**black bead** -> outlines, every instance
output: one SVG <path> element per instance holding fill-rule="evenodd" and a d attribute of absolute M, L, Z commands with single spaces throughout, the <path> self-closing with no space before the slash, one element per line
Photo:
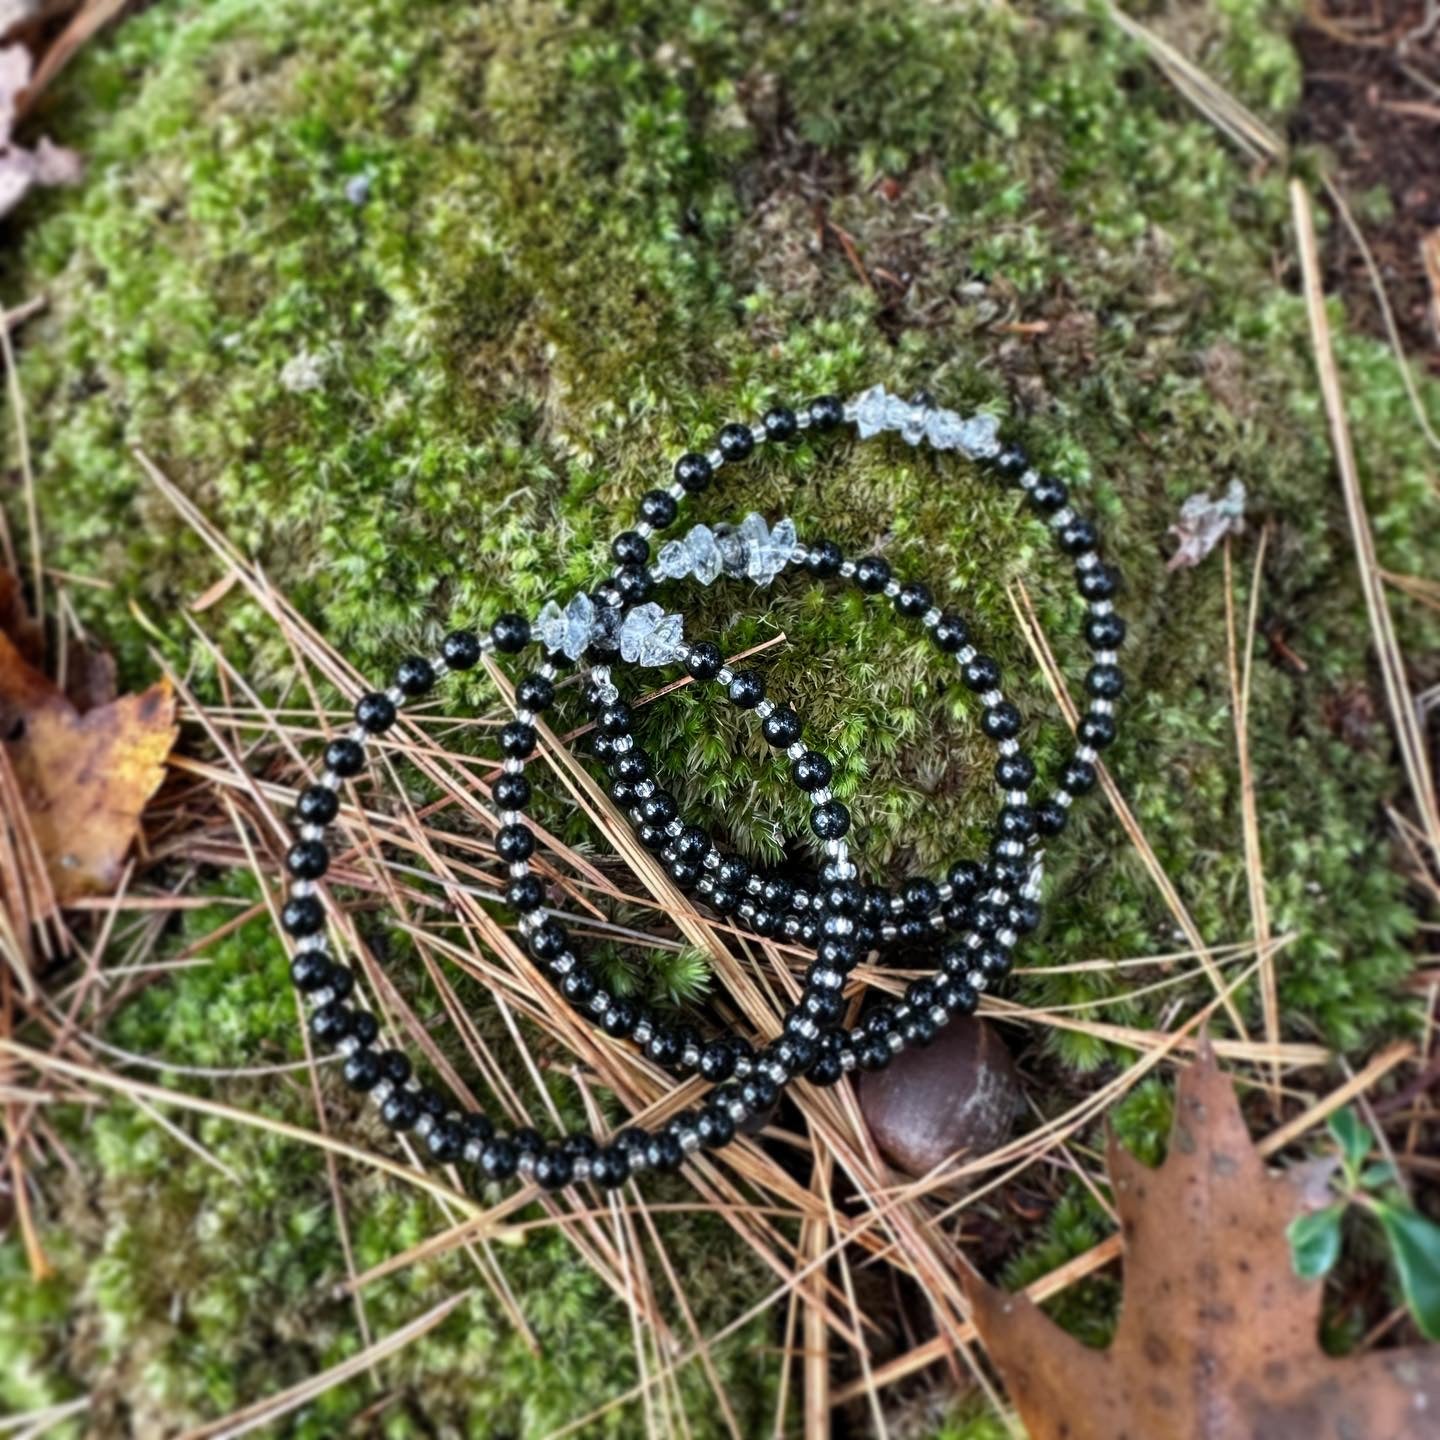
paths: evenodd
<path fill-rule="evenodd" d="M 568 941 L 568 936 L 563 926 L 553 918 L 545 920 L 530 933 L 528 940 L 528 945 L 531 952 L 537 959 L 549 961 L 556 958 L 565 951 Z"/>
<path fill-rule="evenodd" d="M 1059 511 L 1068 501 L 1068 490 L 1064 483 L 1055 477 L 1042 475 L 1028 493 L 1031 502 L 1041 513 L 1053 513 Z"/>
<path fill-rule="evenodd" d="M 776 1103 L 779 1093 L 778 1087 L 768 1075 L 752 1074 L 741 1083 L 739 1089 L 740 1098 L 752 1113 L 762 1113 L 768 1110 Z"/>
<path fill-rule="evenodd" d="M 651 548 L 647 539 L 634 530 L 619 533 L 611 543 L 611 555 L 618 565 L 645 565 L 650 558 Z"/>
<path fill-rule="evenodd" d="M 502 752 L 508 757 L 526 758 L 534 751 L 538 738 L 535 728 L 527 723 L 516 720 L 508 723 L 502 728 L 500 739 Z"/>
<path fill-rule="evenodd" d="M 732 890 L 739 891 L 745 888 L 751 875 L 751 868 L 748 863 L 738 856 L 724 856 L 715 871 L 716 879 L 720 885 Z"/>
<path fill-rule="evenodd" d="M 286 932 L 297 938 L 315 934 L 324 927 L 325 913 L 320 900 L 313 895 L 290 898 L 281 911 L 281 923 Z"/>
<path fill-rule="evenodd" d="M 728 687 L 728 694 L 731 701 L 742 709 L 752 709 L 764 699 L 765 689 L 763 676 L 756 670 L 744 670 L 735 674 Z"/>
<path fill-rule="evenodd" d="M 1011 755 L 1003 755 L 996 761 L 995 772 L 996 781 L 1003 790 L 1024 790 L 1034 781 L 1036 773 L 1034 763 L 1022 752 L 1017 752 Z"/>
<path fill-rule="evenodd" d="M 503 826 L 498 830 L 495 839 L 495 849 L 500 858 L 509 864 L 526 859 L 534 852 L 535 844 L 534 835 L 528 826 L 523 824 Z"/>
<path fill-rule="evenodd" d="M 929 933 L 930 928 L 926 920 L 918 916 L 907 916 L 901 920 L 898 926 L 898 937 L 901 942 L 907 944 L 914 944 L 923 941 Z"/>
<path fill-rule="evenodd" d="M 726 461 L 732 463 L 744 460 L 753 452 L 755 443 L 753 434 L 747 424 L 731 423 L 723 427 L 717 437 L 716 446 Z"/>
<path fill-rule="evenodd" d="M 676 499 L 667 491 L 655 489 L 646 493 L 642 498 L 640 507 L 642 518 L 656 529 L 666 528 L 675 520 L 678 510 Z"/>
<path fill-rule="evenodd" d="M 776 406 L 765 413 L 761 422 L 766 434 L 766 438 L 771 441 L 785 441 L 794 437 L 798 431 L 798 422 L 794 411 L 782 406 Z"/>
<path fill-rule="evenodd" d="M 477 634 L 469 630 L 457 630 L 447 635 L 442 642 L 441 654 L 448 667 L 453 670 L 466 670 L 473 667 L 478 661 L 482 652 L 481 644 Z"/>
<path fill-rule="evenodd" d="M 650 777 L 652 766 L 648 753 L 636 746 L 631 749 L 616 757 L 609 766 L 610 773 L 616 778 L 634 784 Z"/>
<path fill-rule="evenodd" d="M 442 1119 L 433 1124 L 426 1136 L 426 1146 L 431 1158 L 438 1164 L 448 1164 L 460 1157 L 464 1141 L 464 1135 L 458 1122 Z"/>
<path fill-rule="evenodd" d="M 794 888 L 790 881 L 781 876 L 770 876 L 764 880 L 760 893 L 760 899 L 767 907 L 778 910 L 784 910 L 790 906 L 794 892 Z"/>
<path fill-rule="evenodd" d="M 534 712 L 543 712 L 553 704 L 555 697 L 555 687 L 550 679 L 537 673 L 532 673 L 524 677 L 517 686 L 516 694 L 519 707 Z"/>
<path fill-rule="evenodd" d="M 357 723 L 370 734 L 381 734 L 393 726 L 397 717 L 396 707 L 386 694 L 379 692 L 371 692 L 361 697 L 356 705 L 354 714 Z"/>
<path fill-rule="evenodd" d="M 530 641 L 530 624 L 524 617 L 513 613 L 506 613 L 497 617 L 491 627 L 490 634 L 496 649 L 504 653 L 514 653 L 524 648 Z"/>
<path fill-rule="evenodd" d="M 702 1078 L 712 1083 L 716 1083 L 726 1080 L 733 1074 L 735 1067 L 735 1054 L 729 1044 L 722 1040 L 715 1040 L 706 1044 L 700 1051 L 698 1071 Z"/>
<path fill-rule="evenodd" d="M 1124 691 L 1124 677 L 1119 667 L 1112 664 L 1098 664 L 1091 667 L 1086 676 L 1085 685 L 1087 691 L 1094 697 L 1104 699 L 1115 699 Z"/>
<path fill-rule="evenodd" d="M 1021 716 L 1017 708 L 1009 702 L 1002 701 L 994 705 L 986 708 L 981 717 L 981 727 L 985 734 L 992 739 L 999 740 L 1011 739 L 1018 734 L 1021 727 Z"/>
<path fill-rule="evenodd" d="M 1028 898 L 1022 897 L 1013 902 L 1008 910 L 1007 917 L 1010 928 L 1020 934 L 1032 933 L 1039 925 L 1041 914 L 1039 904 Z"/>
<path fill-rule="evenodd" d="M 634 1001 L 627 998 L 614 998 L 601 1016 L 600 1025 L 604 1033 L 614 1038 L 625 1038 L 630 1035 L 641 1016 L 640 1008 Z"/>
<path fill-rule="evenodd" d="M 838 396 L 828 394 L 814 398 L 808 402 L 807 410 L 811 426 L 819 430 L 829 430 L 840 424 L 844 417 L 843 403 Z"/>
<path fill-rule="evenodd" d="M 349 1088 L 362 1093 L 370 1091 L 378 1084 L 381 1077 L 381 1068 L 379 1060 L 374 1051 L 367 1049 L 354 1050 L 345 1058 L 342 1069 L 343 1080 Z"/>
<path fill-rule="evenodd" d="M 532 789 L 529 781 L 523 774 L 504 772 L 494 781 L 492 787 L 492 794 L 496 807 L 501 810 L 523 810 L 531 799 Z"/>
<path fill-rule="evenodd" d="M 1125 639 L 1127 627 L 1124 620 L 1118 615 L 1111 611 L 1103 614 L 1093 614 L 1087 617 L 1084 626 L 1084 635 L 1091 648 L 1098 650 L 1111 650 L 1118 649 Z"/>
<path fill-rule="evenodd" d="M 466 1141 L 474 1140 L 483 1145 L 491 1140 L 495 1134 L 494 1124 L 484 1113 L 476 1111 L 466 1111 L 461 1115 L 459 1123 L 463 1135 Z"/>
<path fill-rule="evenodd" d="M 911 981 L 906 987 L 905 1000 L 913 1009 L 926 1010 L 934 1003 L 934 982 L 928 979 L 922 978 Z"/>
<path fill-rule="evenodd" d="M 561 1149 L 547 1148 L 534 1157 L 533 1179 L 543 1190 L 554 1191 L 562 1189 L 571 1183 L 575 1166 L 572 1158 Z"/>
<path fill-rule="evenodd" d="M 1073 556 L 1078 556 L 1094 549 L 1099 542 L 1099 536 L 1095 526 L 1087 519 L 1077 516 L 1059 528 L 1056 533 L 1057 542 L 1064 553 Z"/>
<path fill-rule="evenodd" d="M 808 548 L 806 558 L 804 563 L 809 572 L 817 578 L 830 578 L 838 573 L 844 557 L 839 545 L 828 539 L 821 539 Z"/>
<path fill-rule="evenodd" d="M 814 1061 L 818 1053 L 818 1047 L 814 1042 L 804 1037 L 788 1034 L 783 1036 L 773 1045 L 774 1058 L 792 1075 L 803 1074 Z"/>
<path fill-rule="evenodd" d="M 976 953 L 976 967 L 990 979 L 999 979 L 1008 974 L 1013 966 L 1013 961 L 1009 951 L 999 944 L 992 943 L 981 947 Z"/>
<path fill-rule="evenodd" d="M 381 1118 L 388 1128 L 398 1132 L 407 1131 L 413 1127 L 420 1115 L 420 1106 L 415 1096 L 407 1090 L 397 1089 L 387 1096 L 381 1107 Z"/>
<path fill-rule="evenodd" d="M 1005 805 L 999 812 L 996 819 L 995 830 L 999 838 L 1022 841 L 1027 840 L 1035 833 L 1036 822 L 1034 812 L 1030 807 L 1021 805 Z"/>
<path fill-rule="evenodd" d="M 608 761 L 615 756 L 614 743 L 610 737 L 601 734 L 597 731 L 592 731 L 590 739 L 590 748 L 595 757 L 603 761 Z"/>
<path fill-rule="evenodd" d="M 905 582 L 894 600 L 895 608 L 899 614 L 908 618 L 920 618 L 932 607 L 932 597 L 928 587 L 918 582 Z"/>
<path fill-rule="evenodd" d="M 421 1087 L 417 1094 L 417 1100 L 423 1113 L 427 1113 L 436 1118 L 443 1116 L 449 1107 L 449 1102 L 440 1092 L 427 1085 Z"/>
<path fill-rule="evenodd" d="M 382 1078 L 388 1080 L 393 1086 L 402 1086 L 410 1079 L 413 1068 L 409 1059 L 403 1052 L 395 1049 L 387 1049 L 378 1053 L 378 1058 L 382 1071 Z"/>
<path fill-rule="evenodd" d="M 961 673 L 963 683 L 971 690 L 977 693 L 983 693 L 998 687 L 1001 677 L 1000 666 L 991 656 L 979 654 L 974 656 L 962 666 Z"/>
<path fill-rule="evenodd" d="M 927 879 L 922 877 L 909 880 L 901 891 L 906 911 L 914 915 L 926 916 L 937 908 L 940 902 L 939 892 L 934 884 Z"/>
<path fill-rule="evenodd" d="M 993 901 L 986 899 L 974 904 L 971 914 L 971 927 L 979 936 L 986 937 L 994 935 L 1003 925 L 1007 917 L 1005 911 Z M 1037 823 L 1039 818 L 1039 809 L 1043 807 L 1037 807 Z"/>
<path fill-rule="evenodd" d="M 687 492 L 692 494 L 701 492 L 708 486 L 713 476 L 713 468 L 709 460 L 704 454 L 689 452 L 679 457 L 675 464 L 673 472 L 675 478 Z"/>
<path fill-rule="evenodd" d="M 881 1005 L 870 1011 L 863 1019 L 862 1026 L 866 1034 L 882 1039 L 896 1029 L 897 1021 L 893 1008 L 887 1005 Z"/>
<path fill-rule="evenodd" d="M 310 1018 L 309 1028 L 312 1038 L 320 1045 L 333 1047 L 351 1031 L 352 1011 L 343 1002 L 332 1000 L 315 1011 Z"/>
<path fill-rule="evenodd" d="M 883 922 L 890 914 L 890 893 L 885 887 L 877 885 L 866 886 L 863 914 L 877 922 Z"/>
<path fill-rule="evenodd" d="M 891 568 L 885 560 L 878 556 L 865 556 L 857 562 L 854 577 L 855 584 L 865 593 L 874 594 L 882 592 L 891 578 Z"/>
<path fill-rule="evenodd" d="M 634 604 L 647 600 L 654 591 L 654 582 L 648 570 L 638 565 L 619 566 L 615 574 L 614 583 L 626 604 Z"/>
<path fill-rule="evenodd" d="M 969 984 L 957 977 L 948 981 L 937 997 L 951 1015 L 972 1015 L 978 1007 L 979 995 Z"/>
<path fill-rule="evenodd" d="M 804 791 L 818 790 L 828 784 L 833 775 L 833 767 L 828 759 L 817 752 L 807 751 L 792 762 L 790 772 L 795 784 Z"/>
<path fill-rule="evenodd" d="M 675 839 L 676 858 L 687 863 L 696 863 L 702 860 L 711 848 L 710 838 L 702 828 L 693 825 L 685 827 Z"/>
<path fill-rule="evenodd" d="M 735 1138 L 735 1123 L 727 1108 L 718 1102 L 705 1105 L 700 1111 L 696 1128 L 706 1149 L 717 1149 L 729 1144 Z"/>
<path fill-rule="evenodd" d="M 714 679 L 723 665 L 723 657 L 717 646 L 710 642 L 701 642 L 691 647 L 685 663 L 688 673 L 697 680 L 709 681 Z"/>
<path fill-rule="evenodd" d="M 1062 769 L 1059 781 L 1060 787 L 1073 795 L 1084 795 L 1094 789 L 1098 776 L 1094 765 L 1077 757 L 1070 760 Z"/>
<path fill-rule="evenodd" d="M 821 908 L 830 915 L 852 917 L 861 914 L 867 901 L 865 891 L 855 879 L 836 880 L 828 886 L 821 895 Z"/>
<path fill-rule="evenodd" d="M 1077 586 L 1082 596 L 1088 601 L 1110 600 L 1117 593 L 1119 586 L 1117 573 L 1110 567 L 1103 564 L 1097 564 L 1086 570 L 1077 571 Z"/>
<path fill-rule="evenodd" d="M 777 748 L 786 748 L 800 739 L 801 729 L 801 721 L 795 711 L 782 705 L 771 712 L 762 722 L 762 733 L 769 744 Z"/>
<path fill-rule="evenodd" d="M 640 826 L 636 831 L 637 837 L 646 848 L 657 852 L 665 848 L 668 843 L 669 838 L 664 829 L 657 825 L 647 823 Z"/>
<path fill-rule="evenodd" d="M 395 685 L 407 696 L 414 697 L 426 694 L 433 687 L 436 678 L 433 667 L 428 660 L 420 656 L 410 656 L 403 660 L 397 668 L 395 675 Z"/>
<path fill-rule="evenodd" d="M 617 1189 L 625 1183 L 631 1173 L 631 1162 L 628 1150 L 620 1145 L 612 1145 L 602 1150 L 591 1159 L 589 1177 L 601 1189 Z"/>
<path fill-rule="evenodd" d="M 963 860 L 953 864 L 947 874 L 947 879 L 952 887 L 956 898 L 964 900 L 971 898 L 977 893 L 984 877 L 980 866 L 970 860 Z"/>
<path fill-rule="evenodd" d="M 819 1056 L 806 1073 L 806 1078 L 810 1083 L 819 1087 L 829 1087 L 839 1082 L 844 1077 L 845 1069 L 838 1053 L 826 1053 Z"/>
<path fill-rule="evenodd" d="M 871 1037 L 859 1040 L 856 1049 L 856 1057 L 859 1068 L 868 1072 L 881 1071 L 888 1066 L 893 1058 L 893 1053 L 889 1045 L 885 1040 Z"/>
<path fill-rule="evenodd" d="M 1097 750 L 1101 750 L 1110 746 L 1116 738 L 1117 731 L 1113 715 L 1091 710 L 1081 718 L 1078 728 L 1078 737 L 1081 743 Z"/>
<path fill-rule="evenodd" d="M 810 820 L 811 829 L 821 840 L 840 839 L 847 833 L 850 827 L 850 818 L 848 810 L 840 801 L 831 800 L 812 809 Z"/>
<path fill-rule="evenodd" d="M 990 462 L 1000 478 L 1007 483 L 1015 484 L 1029 467 L 1028 457 L 1018 445 L 1009 445 L 1002 449 Z"/>
<path fill-rule="evenodd" d="M 560 979 L 558 988 L 566 1001 L 576 1008 L 586 1005 L 596 992 L 598 983 L 593 971 L 590 967 L 583 964 L 577 964 Z"/>
<path fill-rule="evenodd" d="M 628 705 L 622 701 L 617 701 L 601 710 L 596 719 L 597 728 L 604 734 L 614 737 L 630 733 L 633 727 L 633 713 Z"/>
<path fill-rule="evenodd" d="M 680 1169 L 684 1161 L 684 1151 L 677 1138 L 667 1131 L 651 1136 L 646 1149 L 646 1156 L 650 1167 L 664 1173 L 672 1173 Z"/>
<path fill-rule="evenodd" d="M 483 1178 L 494 1181 L 504 1181 L 513 1177 L 517 1172 L 520 1153 L 512 1141 L 504 1136 L 497 1136 L 484 1144 L 478 1165 Z"/>
<path fill-rule="evenodd" d="M 937 647 L 948 653 L 954 653 L 963 648 L 969 641 L 968 627 L 962 617 L 952 612 L 944 612 L 931 631 L 932 638 Z"/>
<path fill-rule="evenodd" d="M 860 956 L 858 944 L 851 937 L 828 937 L 820 942 L 817 952 L 817 957 L 830 968 L 835 968 L 847 973 L 858 963 Z"/>
<path fill-rule="evenodd" d="M 781 925 L 781 917 L 774 912 L 767 909 L 758 909 L 750 920 L 750 927 L 754 933 L 763 937 L 771 936 L 778 933 Z"/>
<path fill-rule="evenodd" d="M 1045 799 L 1036 809 L 1037 826 L 1041 834 L 1047 836 L 1054 836 L 1059 834 L 1065 829 L 1068 818 L 1068 810 L 1052 799 Z"/>
<path fill-rule="evenodd" d="M 822 1026 L 832 1024 L 840 1017 L 844 1003 L 838 991 L 828 990 L 808 990 L 802 997 L 801 1008 L 805 1016 L 815 1023 Z"/>
<path fill-rule="evenodd" d="M 543 902 L 544 892 L 542 882 L 534 874 L 525 874 L 511 880 L 506 890 L 506 902 L 518 911 L 525 913 L 539 908 Z"/>
<path fill-rule="evenodd" d="M 683 1039 L 678 1030 L 671 1026 L 657 1025 L 652 1027 L 651 1037 L 646 1046 L 646 1052 L 653 1061 L 663 1066 L 669 1067 L 677 1065 L 682 1060 L 684 1045 Z"/>
<path fill-rule="evenodd" d="M 314 784 L 301 791 L 297 799 L 295 814 L 302 823 L 321 825 L 329 824 L 338 813 L 339 803 L 337 793 L 327 786 Z"/>
<path fill-rule="evenodd" d="M 331 959 L 322 951 L 312 949 L 299 952 L 291 961 L 290 970 L 291 978 L 297 989 L 308 992 L 324 988 L 327 984 L 332 967 Z"/>
<path fill-rule="evenodd" d="M 510 1138 L 517 1149 L 523 1154 L 537 1154 L 544 1150 L 545 1142 L 539 1131 L 533 1127 L 525 1126 L 516 1130 Z"/>
<path fill-rule="evenodd" d="M 588 1134 L 572 1134 L 564 1139 L 561 1143 L 561 1147 L 565 1153 L 574 1159 L 583 1157 L 589 1159 L 598 1153 L 600 1147 L 594 1137 Z"/>
<path fill-rule="evenodd" d="M 327 872 L 329 861 L 328 851 L 322 842 L 314 840 L 302 840 L 291 846 L 286 857 L 286 867 L 290 874 L 298 879 L 311 880 L 318 879 Z"/>
<path fill-rule="evenodd" d="M 339 776 L 347 778 L 357 775 L 363 770 L 365 761 L 364 749 L 360 742 L 352 738 L 342 737 L 332 741 L 325 747 L 324 760 L 327 768 Z"/>
<path fill-rule="evenodd" d="M 928 1015 L 911 1014 L 901 1023 L 901 1033 L 909 1047 L 924 1048 L 933 1042 L 938 1029 Z"/>
<path fill-rule="evenodd" d="M 645 822 L 654 825 L 663 826 L 675 819 L 678 813 L 678 806 L 673 796 L 661 789 L 642 799 L 640 807 Z"/>

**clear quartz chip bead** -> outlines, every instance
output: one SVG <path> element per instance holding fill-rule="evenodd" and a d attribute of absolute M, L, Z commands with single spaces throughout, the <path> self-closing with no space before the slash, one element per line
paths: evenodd
<path fill-rule="evenodd" d="M 663 666 L 677 658 L 683 635 L 683 621 L 680 615 L 667 613 L 657 604 L 652 602 L 633 608 L 625 618 L 619 632 L 619 645 L 622 658 L 628 662 L 648 666 Z"/>
<path fill-rule="evenodd" d="M 701 524 L 692 528 L 685 541 L 689 553 L 692 573 L 701 584 L 707 586 L 717 579 L 722 569 L 722 558 L 715 534 L 708 525 Z"/>
<path fill-rule="evenodd" d="M 997 454 L 1001 448 L 999 438 L 999 422 L 994 416 L 981 414 L 971 417 L 963 421 L 960 427 L 959 448 L 970 458 L 989 458 Z"/>
<path fill-rule="evenodd" d="M 887 428 L 886 414 L 888 395 L 882 385 L 875 385 L 856 398 L 853 407 L 853 418 L 858 428 L 860 438 L 865 439 L 880 433 Z"/>

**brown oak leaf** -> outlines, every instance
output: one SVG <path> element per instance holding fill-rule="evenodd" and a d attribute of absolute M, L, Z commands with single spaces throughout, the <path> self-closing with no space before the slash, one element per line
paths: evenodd
<path fill-rule="evenodd" d="M 1152 1171 L 1110 1140 L 1107 1161 L 1125 1244 L 1125 1295 L 1115 1339 L 1107 1351 L 1090 1349 L 1061 1330 L 1028 1299 L 969 1281 L 976 1323 L 1033 1440 L 1433 1440 L 1440 1432 L 1440 1345 L 1386 1350 L 1335 1359 L 1322 1352 L 1316 1338 L 1324 1282 L 1301 1280 L 1292 1269 L 1285 1228 L 1303 1206 L 1307 1167 L 1271 1174 L 1251 1143 L 1229 1082 L 1206 1047 L 1199 1062 L 1181 1073 L 1168 1159 Z"/>
<path fill-rule="evenodd" d="M 166 680 L 137 695 L 125 695 L 82 713 L 56 685 L 30 663 L 7 632 L 0 630 L 0 730 L 30 835 L 43 861 L 55 899 L 61 905 L 85 895 L 113 890 L 146 803 L 158 787 L 176 737 L 174 693 Z"/>

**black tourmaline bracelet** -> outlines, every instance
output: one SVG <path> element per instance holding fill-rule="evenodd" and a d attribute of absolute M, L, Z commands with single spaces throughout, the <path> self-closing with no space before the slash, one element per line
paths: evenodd
<path fill-rule="evenodd" d="M 298 796 L 299 838 L 286 857 L 293 884 L 281 920 L 295 947 L 291 975 L 311 1006 L 310 1030 L 317 1044 L 341 1051 L 346 1084 L 377 1099 L 387 1126 L 415 1132 L 436 1163 L 461 1163 L 480 1180 L 530 1179 L 551 1190 L 585 1179 L 613 1188 L 640 1169 L 676 1170 L 689 1152 L 727 1145 L 741 1122 L 769 1111 L 791 1079 L 834 1085 L 849 1069 L 882 1069 L 906 1045 L 926 1045 L 951 1016 L 973 1012 L 980 993 L 1010 971 L 1015 943 L 1039 923 L 1039 841 L 1062 832 L 1073 799 L 1095 787 L 1097 754 L 1115 740 L 1114 703 L 1124 684 L 1115 660 L 1126 627 L 1112 608 L 1116 574 L 1098 559 L 1095 527 L 1069 510 L 1065 484 L 1032 468 L 1020 448 L 1000 443 L 992 416 L 961 417 L 922 398 L 907 402 L 876 387 L 847 403 L 826 395 L 795 411 L 777 406 L 757 426 L 727 425 L 710 451 L 680 457 L 671 487 L 644 495 L 640 522 L 611 543 L 617 569 L 595 592 L 544 606 L 534 621 L 502 614 L 484 635 L 463 629 L 445 637 L 439 658 L 409 657 L 399 665 L 392 688 L 360 697 L 352 731 L 325 747 L 325 773 Z M 698 1110 L 679 1114 L 661 1131 L 623 1130 L 603 1147 L 586 1132 L 548 1143 L 533 1129 L 502 1135 L 482 1112 L 457 1112 L 439 1092 L 416 1080 L 402 1051 L 375 1048 L 379 1029 L 374 1013 L 351 1004 L 355 975 L 329 954 L 317 884 L 329 865 L 324 833 L 339 811 L 338 785 L 363 771 L 366 741 L 391 729 L 404 703 L 428 694 L 446 672 L 472 669 L 485 653 L 518 654 L 536 640 L 550 655 L 516 685 L 517 715 L 500 733 L 504 764 L 491 792 L 500 815 L 494 846 L 510 875 L 506 896 L 530 950 L 566 1001 L 612 1037 L 632 1040 L 660 1065 L 713 1082 Z M 684 496 L 704 490 L 723 466 L 746 458 L 758 444 L 834 428 L 854 422 L 862 439 L 888 430 L 977 462 L 1022 491 L 1075 565 L 1076 581 L 1089 610 L 1083 633 L 1095 659 L 1085 679 L 1090 705 L 1078 726 L 1078 747 L 1048 800 L 1028 802 L 1036 768 L 1016 743 L 1021 714 L 1002 696 L 997 662 L 974 649 L 964 619 L 936 607 L 926 586 L 898 580 L 878 555 L 850 560 L 828 539 L 801 544 L 789 519 L 772 526 L 753 513 L 735 527 L 698 526 L 651 557 L 650 537 L 673 524 Z M 723 575 L 768 584 L 791 563 L 820 580 L 846 579 L 920 624 L 982 702 L 981 728 L 997 745 L 996 781 L 1003 795 L 987 857 L 958 860 L 939 881 L 914 876 L 895 891 L 860 884 L 848 851 L 849 813 L 830 791 L 833 762 L 803 742 L 800 716 L 767 698 L 759 672 L 730 670 L 715 644 L 683 639 L 683 617 L 650 600 L 658 586 L 690 576 L 707 585 Z M 762 936 L 775 936 L 814 950 L 800 1000 L 783 1019 L 781 1036 L 759 1051 L 737 1034 L 710 1037 L 664 1022 L 636 1002 L 607 994 L 559 921 L 545 913 L 543 887 L 528 865 L 536 840 L 524 816 L 533 794 L 523 766 L 538 742 L 533 720 L 555 702 L 559 663 L 591 663 L 583 698 L 594 720 L 593 754 L 605 765 L 611 795 L 675 880 L 716 911 Z M 811 804 L 810 827 L 826 857 L 812 884 L 756 873 L 740 857 L 722 852 L 703 828 L 686 823 L 634 734 L 636 718 L 613 680 L 616 663 L 648 667 L 681 665 L 697 683 L 719 685 L 732 703 L 758 716 L 763 733 Z M 911 981 L 902 1003 L 877 1005 L 852 1031 L 839 1026 L 845 979 L 864 957 L 885 946 L 947 934 L 934 978 Z"/>

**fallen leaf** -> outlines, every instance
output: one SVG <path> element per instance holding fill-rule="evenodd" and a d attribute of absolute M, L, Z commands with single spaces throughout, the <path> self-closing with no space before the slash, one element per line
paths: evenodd
<path fill-rule="evenodd" d="M 1432 1440 L 1440 1431 L 1440 1346 L 1392 1349 L 1333 1359 L 1321 1350 L 1316 1337 L 1324 1282 L 1303 1280 L 1293 1270 L 1285 1230 L 1301 1209 L 1309 1175 L 1268 1172 L 1249 1138 L 1229 1081 L 1206 1046 L 1199 1062 L 1182 1072 L 1168 1157 L 1153 1171 L 1109 1141 L 1108 1164 L 1125 1243 L 1125 1296 L 1114 1341 L 1107 1351 L 1092 1350 L 1062 1331 L 1025 1297 L 1008 1295 L 974 1279 L 967 1285 L 980 1333 L 1009 1390 L 1032 1440 L 1351 1440 Z"/>
<path fill-rule="evenodd" d="M 17 144 L 12 137 L 14 123 L 33 94 L 31 57 L 28 49 L 19 43 L 0 47 L 0 217 L 12 210 L 32 187 L 75 183 L 84 168 L 77 153 L 42 137 L 33 151 Z"/>
<path fill-rule="evenodd" d="M 177 735 L 174 693 L 166 680 L 139 694 L 123 696 L 82 713 L 54 683 L 32 664 L 9 634 L 0 629 L 0 732 L 15 776 L 26 823 L 44 864 L 57 902 L 63 904 L 82 896 L 113 891 L 146 803 L 163 779 L 165 764 Z M 13 623 L 17 613 L 13 606 L 8 617 Z"/>
<path fill-rule="evenodd" d="M 1244 513 L 1247 496 L 1245 486 L 1238 480 L 1233 480 L 1220 499 L 1212 499 L 1205 491 L 1189 496 L 1182 505 L 1177 523 L 1166 532 L 1179 538 L 1179 546 L 1168 562 L 1168 569 L 1193 568 L 1209 555 L 1226 535 L 1244 533 Z"/>

